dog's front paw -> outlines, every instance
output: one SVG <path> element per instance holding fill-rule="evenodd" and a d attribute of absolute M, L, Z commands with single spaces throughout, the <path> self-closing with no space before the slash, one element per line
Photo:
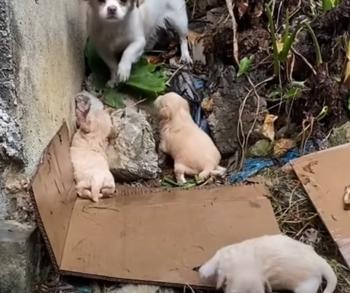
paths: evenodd
<path fill-rule="evenodd" d="M 119 82 L 125 82 L 129 79 L 131 70 L 131 65 L 123 63 L 120 63 L 118 67 L 117 77 Z"/>
<path fill-rule="evenodd" d="M 115 79 L 110 79 L 106 84 L 107 87 L 112 89 L 117 87 L 118 83 L 119 82 Z"/>
<path fill-rule="evenodd" d="M 184 53 L 181 55 L 180 62 L 186 64 L 193 64 L 193 61 L 189 53 L 189 52 L 185 53 Z"/>

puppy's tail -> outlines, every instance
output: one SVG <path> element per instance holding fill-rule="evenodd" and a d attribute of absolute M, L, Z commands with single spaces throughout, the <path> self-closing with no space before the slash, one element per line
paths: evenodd
<path fill-rule="evenodd" d="M 224 277 L 219 274 L 218 273 L 219 262 L 220 258 L 218 253 L 216 253 L 213 257 L 199 268 L 199 274 L 201 278 L 206 279 L 211 278 L 215 276 L 217 276 L 217 286 L 216 284 L 217 289 L 221 288 L 225 280 L 224 281 Z"/>
<path fill-rule="evenodd" d="M 323 263 L 322 264 L 322 274 L 325 279 L 326 279 L 327 283 L 325 290 L 324 289 L 323 293 L 332 293 L 335 291 L 337 284 L 337 277 L 330 265 L 328 264 L 326 260 L 322 259 Z"/>

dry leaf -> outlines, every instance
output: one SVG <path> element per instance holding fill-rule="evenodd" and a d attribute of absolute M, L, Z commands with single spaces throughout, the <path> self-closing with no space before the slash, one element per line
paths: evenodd
<path fill-rule="evenodd" d="M 346 186 L 345 189 L 343 200 L 344 206 L 344 210 L 350 210 L 350 186 Z"/>
<path fill-rule="evenodd" d="M 213 110 L 214 103 L 213 98 L 209 97 L 207 97 L 203 99 L 201 103 L 201 106 L 204 111 L 204 112 L 209 113 L 211 113 Z"/>
<path fill-rule="evenodd" d="M 281 53 L 282 49 L 283 51 L 284 44 L 282 40 L 283 39 L 277 39 L 276 42 L 277 49 L 278 53 Z"/>
<path fill-rule="evenodd" d="M 282 139 L 279 140 L 275 142 L 274 148 L 273 151 L 273 155 L 276 157 L 280 157 L 287 153 L 288 151 L 296 146 L 296 142 L 294 141 L 295 140 L 282 138 Z"/>
<path fill-rule="evenodd" d="M 241 18 L 246 14 L 249 4 L 246 2 L 241 2 L 237 4 L 239 16 L 239 18 Z"/>
<path fill-rule="evenodd" d="M 267 114 L 265 117 L 264 123 L 262 127 L 262 135 L 272 141 L 274 141 L 275 136 L 275 132 L 274 123 L 278 118 L 279 117 L 271 114 Z"/>
<path fill-rule="evenodd" d="M 189 31 L 188 36 L 188 42 L 192 52 L 193 61 L 198 62 L 199 62 L 204 65 L 206 65 L 205 47 L 203 34 L 200 34 L 193 31 Z"/>

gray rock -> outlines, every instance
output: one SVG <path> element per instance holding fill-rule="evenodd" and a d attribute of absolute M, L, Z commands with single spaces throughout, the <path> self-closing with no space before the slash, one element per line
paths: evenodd
<path fill-rule="evenodd" d="M 337 128 L 334 128 L 332 133 L 329 139 L 330 146 L 337 146 L 343 144 L 350 143 L 350 123 L 349 121 Z"/>
<path fill-rule="evenodd" d="M 156 178 L 159 172 L 158 161 L 158 157 L 155 146 L 155 142 L 152 129 L 146 118 L 145 114 L 132 108 L 126 108 L 124 109 L 116 110 L 111 115 L 113 126 L 113 137 L 110 141 L 107 151 L 107 155 L 111 171 L 113 173 L 117 180 L 126 181 L 132 181 L 140 179 L 152 179 Z"/>
<path fill-rule="evenodd" d="M 2 221 L 0 224 L 0 261 L 1 265 L 0 276 L 0 292 L 13 293 L 21 292 L 26 293 L 31 291 L 32 286 L 31 281 L 34 274 L 34 268 L 38 255 L 36 252 L 32 236 L 33 230 L 32 226 L 20 224 L 14 221 Z"/>
<path fill-rule="evenodd" d="M 239 147 L 237 132 L 237 127 L 239 120 L 239 115 L 240 107 L 247 93 L 247 89 L 251 88 L 250 84 L 244 77 L 236 78 L 236 72 L 234 66 L 228 66 L 224 67 L 219 67 L 214 74 L 215 75 L 211 80 L 218 80 L 217 91 L 212 95 L 213 101 L 213 110 L 208 119 L 209 125 L 213 139 L 222 155 L 230 155 L 236 152 Z M 250 129 L 256 117 L 257 101 L 256 97 L 253 92 L 246 102 L 241 119 L 245 136 Z M 264 113 L 266 109 L 266 101 L 262 98 L 260 98 L 260 108 L 253 134 L 250 138 L 254 138 L 254 134 L 257 134 L 264 120 Z"/>
<path fill-rule="evenodd" d="M 0 109 L 0 160 L 15 160 L 20 162 L 24 160 L 23 155 L 23 149 L 22 138 L 17 122 L 4 111 L 5 110 Z"/>

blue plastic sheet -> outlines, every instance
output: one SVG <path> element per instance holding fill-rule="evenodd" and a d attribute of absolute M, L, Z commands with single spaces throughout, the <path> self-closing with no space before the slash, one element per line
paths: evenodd
<path fill-rule="evenodd" d="M 267 158 L 250 158 L 245 161 L 242 170 L 234 173 L 229 177 L 229 182 L 232 184 L 243 182 L 252 176 L 265 169 L 273 166 L 278 164 L 283 165 L 301 156 L 300 150 L 298 148 L 294 148 L 287 152 L 286 155 L 281 158 L 277 159 Z M 304 155 L 305 154 L 310 153 L 317 150 L 315 147 L 314 143 L 311 141 L 306 144 Z"/>

